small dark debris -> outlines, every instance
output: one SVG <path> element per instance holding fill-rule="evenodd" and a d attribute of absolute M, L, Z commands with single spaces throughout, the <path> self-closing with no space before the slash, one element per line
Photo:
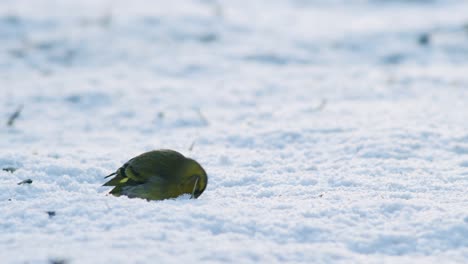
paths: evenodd
<path fill-rule="evenodd" d="M 56 214 L 56 212 L 54 211 L 46 211 L 47 215 L 48 213 L 49 218 L 51 218 L 55 216 Z"/>
<path fill-rule="evenodd" d="M 245 56 L 244 59 L 247 61 L 260 63 L 267 64 L 276 65 L 280 66 L 285 65 L 291 62 L 292 62 L 292 60 L 287 58 L 284 56 L 277 54 L 271 54 L 267 53 L 265 54 L 254 54 Z"/>
<path fill-rule="evenodd" d="M 195 145 L 196 141 L 193 141 L 190 146 L 188 150 L 191 151 L 193 150 Z"/>
<path fill-rule="evenodd" d="M 23 105 L 20 105 L 16 111 L 12 114 L 8 120 L 7 124 L 8 126 L 12 126 L 16 120 L 20 115 L 23 108 Z"/>
<path fill-rule="evenodd" d="M 404 54 L 394 53 L 396 54 L 391 54 L 384 57 L 383 58 L 383 63 L 393 65 L 399 64 L 405 61 L 405 56 Z"/>
<path fill-rule="evenodd" d="M 157 116 L 159 119 L 163 119 L 165 115 L 164 112 L 158 112 Z"/>
<path fill-rule="evenodd" d="M 65 264 L 69 263 L 69 261 L 65 259 L 59 258 L 53 258 L 55 259 L 50 259 L 49 262 L 51 264 Z"/>
<path fill-rule="evenodd" d="M 10 199 L 9 197 L 8 201 L 12 201 L 11 197 Z"/>
<path fill-rule="evenodd" d="M 10 55 L 16 58 L 24 58 L 26 54 L 26 52 L 22 49 L 13 49 L 8 51 Z"/>
<path fill-rule="evenodd" d="M 198 109 L 195 109 L 195 110 L 197 113 L 199 117 L 201 122 L 202 122 L 204 126 L 208 126 L 209 124 L 209 123 L 207 119 L 203 114 L 200 109 L 196 108 Z"/>
<path fill-rule="evenodd" d="M 57 43 L 52 41 L 46 41 L 44 42 L 40 42 L 35 44 L 34 47 L 40 50 L 42 50 L 46 51 L 51 50 L 57 46 Z"/>
<path fill-rule="evenodd" d="M 28 179 L 24 180 L 18 183 L 18 185 L 27 184 L 32 184 L 33 181 L 31 179 Z"/>
<path fill-rule="evenodd" d="M 11 14 L 8 15 L 0 19 L 1 20 L 5 21 L 7 24 L 14 25 L 19 25 L 21 22 L 21 18 L 18 16 Z"/>
<path fill-rule="evenodd" d="M 423 46 L 426 46 L 430 44 L 430 39 L 431 41 L 430 34 L 428 33 L 425 33 L 421 34 L 418 38 L 418 43 Z"/>
<path fill-rule="evenodd" d="M 48 76 L 52 75 L 53 71 L 49 69 L 40 68 L 36 69 L 38 70 L 40 74 L 44 76 Z"/>
<path fill-rule="evenodd" d="M 325 194 L 321 194 L 320 193 L 319 198 L 322 198 L 324 195 Z"/>
<path fill-rule="evenodd" d="M 79 103 L 81 101 L 81 97 L 78 95 L 71 95 L 67 97 L 66 96 L 65 100 L 72 103 Z"/>
<path fill-rule="evenodd" d="M 209 33 L 199 36 L 199 41 L 205 43 L 215 42 L 218 38 L 217 34 L 213 33 Z"/>
<path fill-rule="evenodd" d="M 12 173 L 16 171 L 17 169 L 18 168 L 10 167 L 6 167 L 1 170 L 6 171 Z"/>

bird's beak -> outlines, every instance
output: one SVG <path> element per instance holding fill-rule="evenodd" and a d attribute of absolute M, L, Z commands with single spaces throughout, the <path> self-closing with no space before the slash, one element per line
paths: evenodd
<path fill-rule="evenodd" d="M 195 181 L 191 196 L 191 199 L 197 198 L 195 196 L 195 192 L 197 187 L 200 176 L 197 176 L 197 177 Z"/>

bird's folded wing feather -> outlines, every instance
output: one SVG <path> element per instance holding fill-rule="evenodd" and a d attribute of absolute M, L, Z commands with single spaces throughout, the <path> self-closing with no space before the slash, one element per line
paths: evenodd
<path fill-rule="evenodd" d="M 128 166 L 126 167 L 125 172 L 128 177 L 136 181 L 142 182 L 146 182 L 150 178 L 155 175 L 157 175 L 162 178 L 169 180 L 178 169 L 184 163 L 185 157 L 180 154 L 176 152 L 170 151 L 156 151 L 154 152 L 150 152 L 143 154 L 136 158 L 128 162 Z"/>
<path fill-rule="evenodd" d="M 119 194 L 124 194 L 131 198 L 137 197 L 152 200 L 156 200 L 168 198 L 168 192 L 166 184 L 166 181 L 162 178 L 158 176 L 153 176 L 146 182 L 141 184 L 133 185 L 124 185 L 120 187 Z"/>

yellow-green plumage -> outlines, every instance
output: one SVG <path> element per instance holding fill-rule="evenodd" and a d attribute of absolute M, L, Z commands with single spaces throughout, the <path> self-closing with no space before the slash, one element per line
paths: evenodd
<path fill-rule="evenodd" d="M 172 150 L 157 150 L 144 153 L 133 158 L 126 163 L 115 172 L 106 177 L 115 176 L 102 186 L 114 186 L 110 193 L 116 196 L 125 195 L 131 198 L 137 197 L 152 200 L 159 200 L 171 198 L 175 198 L 183 194 L 191 194 L 193 198 L 198 198 L 206 188 L 207 182 L 207 177 L 206 173 L 199 163 L 193 160 L 185 157 L 181 154 Z"/>

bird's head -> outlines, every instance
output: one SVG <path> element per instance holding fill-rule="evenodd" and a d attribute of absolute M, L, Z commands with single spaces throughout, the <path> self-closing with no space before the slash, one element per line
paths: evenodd
<path fill-rule="evenodd" d="M 199 163 L 192 159 L 186 158 L 185 164 L 182 176 L 186 185 L 190 186 L 191 193 L 192 197 L 190 198 L 198 198 L 204 191 L 206 189 L 208 178 L 206 173 Z"/>

